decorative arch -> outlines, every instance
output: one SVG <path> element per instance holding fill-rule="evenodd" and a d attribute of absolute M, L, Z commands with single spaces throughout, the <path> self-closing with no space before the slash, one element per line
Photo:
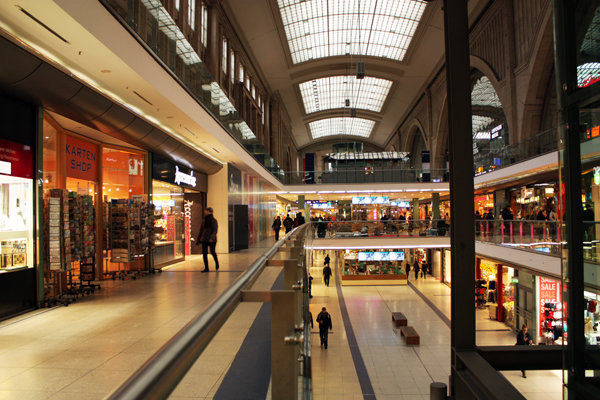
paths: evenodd
<path fill-rule="evenodd" d="M 412 147 L 417 133 L 420 132 L 425 143 L 429 149 L 427 135 L 422 123 L 416 118 L 413 118 L 408 125 L 409 126 L 404 144 L 403 148 L 407 150 L 404 151 L 409 151 Z"/>
<path fill-rule="evenodd" d="M 446 150 L 448 150 L 449 144 L 448 114 L 447 94 L 445 92 L 442 104 L 441 113 L 436 123 L 435 136 L 435 140 L 432 140 L 431 153 L 432 151 L 432 169 L 441 169 L 446 168 Z"/>

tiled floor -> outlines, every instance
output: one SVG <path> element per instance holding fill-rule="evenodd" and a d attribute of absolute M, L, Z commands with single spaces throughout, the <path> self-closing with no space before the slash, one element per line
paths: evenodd
<path fill-rule="evenodd" d="M 102 290 L 69 306 L 43 310 L 0 324 L 0 399 L 103 399 L 245 270 L 274 241 L 269 241 L 249 250 L 229 255 L 220 255 L 221 268 L 218 273 L 201 274 L 202 260 L 196 256 L 143 279 L 120 281 L 104 281 Z M 450 371 L 450 328 L 410 286 L 368 286 L 342 288 L 352 327 L 373 389 L 377 399 L 429 399 L 429 384 L 434 381 L 447 382 Z M 314 277 L 310 307 L 314 318 L 324 305 L 332 316 L 333 326 L 328 349 L 319 346 L 318 327 L 312 328 L 314 400 L 364 399 L 342 318 L 334 275 L 328 288 L 321 281 L 324 254 L 318 254 L 311 272 Z M 219 387 L 259 310 L 262 303 L 241 303 L 171 396 L 172 399 L 212 399 Z M 562 389 L 559 371 L 529 371 L 527 380 L 517 371 L 504 374 L 529 399 L 560 399 Z M 516 336 L 501 323 L 491 321 L 486 310 L 477 313 L 478 344 L 514 344 Z M 409 281 L 446 316 L 450 317 L 450 288 L 433 279 L 416 280 Z M 391 311 L 403 311 L 420 336 L 421 346 L 407 346 L 392 325 Z M 267 267 L 254 286 L 254 290 L 269 290 L 282 267 Z"/>
<path fill-rule="evenodd" d="M 200 273 L 203 264 L 200 256 L 191 256 L 185 261 L 164 269 L 162 273 L 135 280 L 115 281 L 103 281 L 101 290 L 68 306 L 42 310 L 0 323 L 0 399 L 102 399 L 123 381 L 228 286 L 261 254 L 275 242 L 268 240 L 248 250 L 228 255 L 219 255 L 220 269 L 218 273 L 214 272 L 212 257 L 209 258 L 211 273 Z M 194 368 L 209 373 L 215 370 L 221 371 L 214 377 L 203 379 L 202 386 L 192 384 L 193 389 L 186 388 L 186 379 L 173 395 L 204 397 L 214 390 L 225 365 L 232 359 L 256 313 L 260 304 L 243 304 L 236 310 L 237 318 L 227 323 L 223 334 L 219 334 L 206 350 Z M 264 274 L 272 279 L 273 274 Z"/>

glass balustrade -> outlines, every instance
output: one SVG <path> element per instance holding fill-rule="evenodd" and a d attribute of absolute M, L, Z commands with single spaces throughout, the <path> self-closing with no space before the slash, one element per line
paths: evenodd
<path fill-rule="evenodd" d="M 548 253 L 555 255 L 559 255 L 562 243 L 561 241 L 560 222 L 529 220 L 513 220 L 509 221 L 497 220 L 477 220 L 475 223 L 476 240 L 480 242 Z"/>
<path fill-rule="evenodd" d="M 413 169 L 397 166 L 380 166 L 376 167 L 362 166 L 360 167 L 336 167 L 327 171 L 295 171 L 285 172 L 283 183 L 287 185 L 322 184 L 343 184 L 366 183 L 392 183 L 443 182 L 447 182 L 447 174 L 445 169 Z"/>

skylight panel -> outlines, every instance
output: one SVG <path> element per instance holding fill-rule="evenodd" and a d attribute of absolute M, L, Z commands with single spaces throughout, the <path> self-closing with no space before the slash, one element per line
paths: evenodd
<path fill-rule="evenodd" d="M 477 133 L 487 130 L 492 122 L 494 121 L 494 119 L 490 117 L 477 115 L 472 115 L 472 128 L 473 136 L 475 137 Z"/>
<path fill-rule="evenodd" d="M 346 107 L 346 99 L 350 99 L 350 107 L 377 112 L 381 112 L 382 107 L 386 99 L 392 84 L 389 80 L 371 77 L 366 77 L 360 81 L 354 76 L 332 76 L 304 82 L 299 85 L 305 108 L 307 114 L 330 109 L 338 109 Z"/>
<path fill-rule="evenodd" d="M 426 6 L 426 2 L 422 0 L 388 0 L 384 1 L 366 0 L 315 0 L 308 1 L 292 0 L 278 0 L 279 7 L 293 62 L 295 64 L 314 59 L 350 54 L 380 57 L 402 61 Z"/>
<path fill-rule="evenodd" d="M 375 122 L 371 120 L 359 118 L 339 117 L 334 117 L 311 122 L 309 124 L 310 131 L 313 139 L 329 136 L 343 135 L 365 137 L 369 137 L 373 129 Z"/>

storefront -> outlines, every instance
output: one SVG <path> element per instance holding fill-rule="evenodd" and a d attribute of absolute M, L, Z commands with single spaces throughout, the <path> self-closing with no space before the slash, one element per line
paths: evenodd
<path fill-rule="evenodd" d="M 47 216 L 46 230 L 44 234 L 49 241 L 49 248 L 45 265 L 46 286 L 50 289 L 51 297 L 63 290 L 56 287 L 70 287 L 76 278 L 82 283 L 107 278 L 123 277 L 150 268 L 151 242 L 147 241 L 148 230 L 140 229 L 140 210 L 145 215 L 148 204 L 147 153 L 130 147 L 126 147 L 127 143 L 119 141 L 91 128 L 82 126 L 56 114 L 44 113 L 43 126 L 43 181 L 45 207 L 53 210 Z M 121 217 L 113 207 L 118 203 L 122 209 L 127 207 L 130 213 L 125 216 L 136 222 L 123 227 L 119 221 Z M 136 240 L 123 244 L 118 234 L 132 235 Z M 63 221 L 61 238 L 56 237 L 57 231 L 54 226 L 58 220 Z M 69 130 L 74 126 L 78 127 L 78 133 Z M 66 251 L 56 251 L 58 245 Z"/>
<path fill-rule="evenodd" d="M 586 307 L 584 311 L 584 332 L 586 339 L 588 345 L 596 346 L 600 345 L 600 290 L 586 286 L 584 293 Z"/>
<path fill-rule="evenodd" d="M 405 251 L 396 249 L 377 249 L 364 251 L 352 250 L 339 251 L 338 257 L 344 261 L 341 266 L 342 286 L 387 285 L 407 285 L 407 277 L 405 265 Z"/>
<path fill-rule="evenodd" d="M 34 246 L 36 246 L 34 239 L 36 222 L 36 193 L 34 193 L 35 134 L 36 130 L 35 117 L 35 107 L 26 105 L 6 97 L 0 96 L 0 117 L 3 121 L 0 132 L 0 320 L 36 307 L 36 286 L 37 278 Z"/>
<path fill-rule="evenodd" d="M 154 206 L 155 228 L 155 242 L 154 267 L 156 268 L 184 260 L 186 255 L 199 254 L 202 250 L 195 245 L 204 216 L 203 211 L 206 206 L 207 176 L 199 172 L 169 161 L 153 153 L 152 158 L 152 202 Z"/>
<path fill-rule="evenodd" d="M 544 277 L 536 276 L 536 294 L 538 311 L 538 321 L 537 325 L 538 331 L 538 344 L 544 344 L 548 345 L 555 344 L 562 344 L 564 332 L 563 325 L 561 285 L 559 280 L 552 279 Z M 593 338 L 589 335 L 590 340 Z"/>
<path fill-rule="evenodd" d="M 480 258 L 476 259 L 476 287 L 475 291 L 476 303 L 477 308 L 483 309 L 488 308 L 490 318 L 505 323 L 510 327 L 515 328 L 515 284 L 519 281 L 515 279 L 515 269 L 497 262 Z"/>
<path fill-rule="evenodd" d="M 359 221 L 363 220 L 374 221 L 380 220 L 383 215 L 383 209 L 389 209 L 390 205 L 390 200 L 388 196 L 361 196 L 361 197 L 352 197 L 352 220 Z"/>
<path fill-rule="evenodd" d="M 476 215 L 479 212 L 482 218 L 490 209 L 494 210 L 494 197 L 493 192 L 489 194 L 479 195 L 474 197 L 474 211 Z"/>

